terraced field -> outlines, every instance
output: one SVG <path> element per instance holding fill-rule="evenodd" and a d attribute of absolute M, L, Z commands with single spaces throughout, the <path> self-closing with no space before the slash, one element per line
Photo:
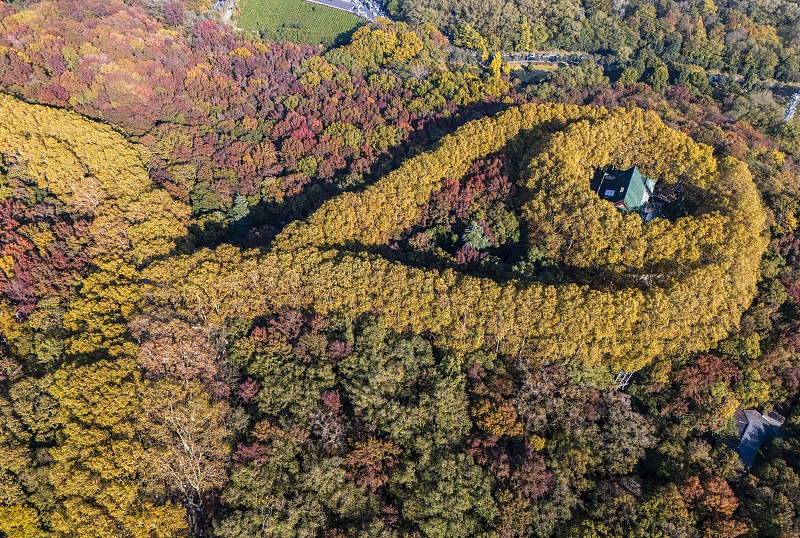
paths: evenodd
<path fill-rule="evenodd" d="M 300 43 L 332 45 L 340 36 L 350 33 L 366 22 L 350 13 L 302 0 L 240 0 L 236 24 L 239 28 L 259 32 L 262 36 L 276 40 L 285 40 Z"/>

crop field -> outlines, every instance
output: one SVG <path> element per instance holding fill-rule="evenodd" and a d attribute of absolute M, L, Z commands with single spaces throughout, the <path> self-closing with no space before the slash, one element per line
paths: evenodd
<path fill-rule="evenodd" d="M 351 32 L 363 24 L 363 20 L 349 13 L 303 0 L 240 0 L 237 23 L 238 28 L 259 32 L 263 37 L 275 40 L 285 40 L 300 43 L 332 45 L 340 36 Z"/>

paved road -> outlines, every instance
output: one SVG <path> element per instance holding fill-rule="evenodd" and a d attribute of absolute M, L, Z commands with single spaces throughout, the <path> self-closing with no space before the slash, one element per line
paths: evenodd
<path fill-rule="evenodd" d="M 224 11 L 221 19 L 222 23 L 227 24 L 231 24 L 232 17 L 235 6 L 236 0 L 216 0 L 212 8 L 217 11 Z"/>
<path fill-rule="evenodd" d="M 235 3 L 234 1 L 231 1 L 224 14 L 223 13 L 222 21 L 225 23 L 230 23 L 232 16 Z"/>
<path fill-rule="evenodd" d="M 387 16 L 377 4 L 373 1 L 368 1 L 358 0 L 354 1 L 348 0 L 306 0 L 310 2 L 345 11 L 373 22 L 378 17 L 385 17 Z"/>
<path fill-rule="evenodd" d="M 581 53 L 574 53 L 555 51 L 542 51 L 540 52 L 523 52 L 507 53 L 503 54 L 503 58 L 510 63 L 516 62 L 521 65 L 525 65 L 531 63 L 556 63 L 563 62 L 569 64 L 575 65 L 588 58 L 587 54 Z"/>
<path fill-rule="evenodd" d="M 352 12 L 355 7 L 353 3 L 346 0 L 307 0 L 310 2 L 315 3 L 342 10 Z"/>

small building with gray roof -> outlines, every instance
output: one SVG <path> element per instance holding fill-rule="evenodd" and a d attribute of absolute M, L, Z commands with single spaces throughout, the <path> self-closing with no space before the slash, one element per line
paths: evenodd
<path fill-rule="evenodd" d="M 763 444 L 768 437 L 780 435 L 785 418 L 781 415 L 774 411 L 764 414 L 754 409 L 744 410 L 740 408 L 736 410 L 735 415 L 739 431 L 740 441 L 735 450 L 739 455 L 747 472 L 753 465 Z"/>

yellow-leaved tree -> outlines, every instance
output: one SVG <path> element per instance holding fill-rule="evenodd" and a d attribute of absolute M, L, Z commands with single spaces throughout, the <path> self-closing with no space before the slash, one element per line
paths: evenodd
<path fill-rule="evenodd" d="M 136 360 L 136 347 L 128 335 L 127 324 L 141 296 L 140 267 L 154 259 L 169 255 L 187 232 L 190 209 L 156 188 L 147 173 L 139 150 L 110 128 L 65 111 L 25 103 L 0 94 L 0 156 L 4 168 L 17 184 L 36 189 L 58 212 L 89 222 L 84 246 L 91 258 L 89 273 L 69 296 L 41 302 L 27 319 L 20 319 L 9 304 L 0 304 L 0 335 L 16 353 L 37 356 L 48 343 L 37 336 L 44 320 L 67 339 L 55 363 L 61 365 L 53 376 L 41 381 L 54 404 L 55 446 L 48 451 L 52 461 L 47 468 L 55 508 L 42 515 L 29 506 L 0 502 L 0 533 L 9 536 L 36 536 L 44 518 L 55 536 L 128 536 L 133 537 L 178 536 L 187 532 L 184 509 L 164 499 L 157 499 L 145 489 L 148 447 L 143 441 L 146 430 L 139 398 L 142 387 Z M 19 434 L 4 449 L 22 458 L 31 457 L 26 451 L 26 436 Z M 0 473 L 13 469 L 13 460 L 0 460 Z M 45 233 L 32 237 L 47 242 Z M 13 264 L 3 270 L 14 272 Z"/>

